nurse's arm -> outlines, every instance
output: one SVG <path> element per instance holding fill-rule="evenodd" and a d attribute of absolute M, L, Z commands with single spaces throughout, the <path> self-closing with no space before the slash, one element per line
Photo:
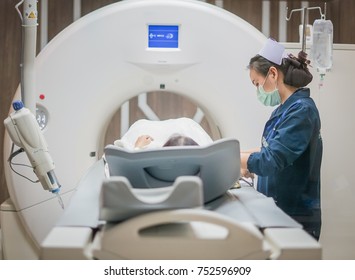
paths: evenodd
<path fill-rule="evenodd" d="M 246 151 L 241 151 L 240 155 L 241 161 L 241 168 L 240 173 L 241 171 L 241 177 L 250 178 L 254 178 L 254 174 L 250 173 L 247 167 L 247 163 L 250 155 L 255 152 L 260 152 L 260 148 L 253 148 L 255 149 L 244 150 Z"/>
<path fill-rule="evenodd" d="M 247 162 L 250 155 L 251 154 L 255 152 L 260 152 L 260 148 L 255 148 L 253 149 L 252 149 L 241 151 L 240 155 L 241 159 L 241 169 L 247 169 Z"/>

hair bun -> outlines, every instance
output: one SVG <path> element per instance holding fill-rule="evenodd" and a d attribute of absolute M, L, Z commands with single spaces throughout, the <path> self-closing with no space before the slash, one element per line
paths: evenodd
<path fill-rule="evenodd" d="M 310 60 L 307 59 L 307 55 L 304 51 L 300 51 L 297 58 L 291 54 L 290 53 L 286 59 L 289 65 L 285 77 L 284 82 L 289 85 L 296 87 L 303 87 L 309 84 L 312 80 L 313 79 L 313 75 L 309 72 L 308 67 L 309 64 L 310 66 Z"/>

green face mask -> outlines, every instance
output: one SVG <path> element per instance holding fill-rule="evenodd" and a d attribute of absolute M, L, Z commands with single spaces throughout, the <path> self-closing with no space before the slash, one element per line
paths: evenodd
<path fill-rule="evenodd" d="M 259 85 L 257 88 L 257 97 L 258 99 L 263 105 L 268 106 L 275 106 L 280 104 L 281 102 L 281 100 L 279 92 L 277 88 L 277 86 L 273 91 L 269 92 L 266 92 L 263 87 L 263 86 L 265 83 L 268 77 L 269 73 L 268 73 L 263 84 L 263 85 Z"/>

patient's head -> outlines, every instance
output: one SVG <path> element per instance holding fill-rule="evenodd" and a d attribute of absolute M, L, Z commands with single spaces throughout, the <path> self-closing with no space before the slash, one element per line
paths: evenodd
<path fill-rule="evenodd" d="M 172 146 L 198 146 L 198 145 L 192 138 L 185 136 L 177 134 L 175 134 L 171 136 L 163 146 L 163 147 Z"/>

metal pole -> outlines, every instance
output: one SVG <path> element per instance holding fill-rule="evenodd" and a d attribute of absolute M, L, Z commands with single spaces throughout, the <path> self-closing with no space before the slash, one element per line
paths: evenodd
<path fill-rule="evenodd" d="M 304 8 L 303 9 L 303 30 L 302 47 L 302 51 L 305 52 L 306 48 L 306 36 L 307 20 L 307 13 L 308 9 L 306 7 Z"/>

